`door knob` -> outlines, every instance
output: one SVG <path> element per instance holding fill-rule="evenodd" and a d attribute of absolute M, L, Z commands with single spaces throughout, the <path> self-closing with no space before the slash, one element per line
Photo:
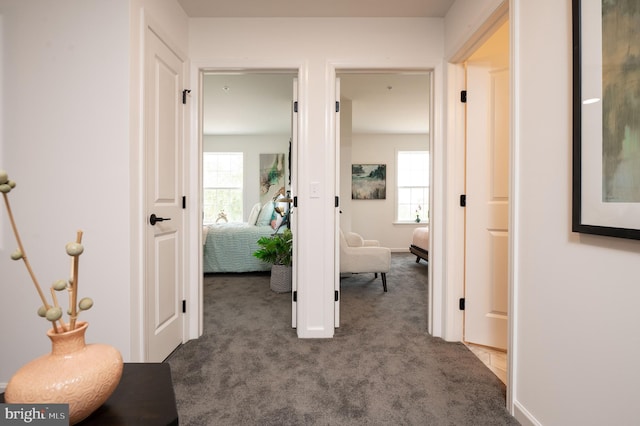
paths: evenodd
<path fill-rule="evenodd" d="M 158 222 L 167 221 L 172 219 L 170 218 L 166 218 L 158 217 L 154 214 L 151 214 L 149 221 L 151 225 L 155 225 Z"/>

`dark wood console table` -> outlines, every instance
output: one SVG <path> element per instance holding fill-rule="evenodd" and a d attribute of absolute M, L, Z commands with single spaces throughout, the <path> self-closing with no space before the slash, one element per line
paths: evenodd
<path fill-rule="evenodd" d="M 115 391 L 104 404 L 87 418 L 77 425 L 82 426 L 93 426 L 97 425 L 112 426 L 158 426 L 162 425 L 173 426 L 179 424 L 177 411 L 169 364 L 163 363 L 125 363 L 121 380 Z M 4 392 L 0 396 L 0 402 L 4 403 Z"/>

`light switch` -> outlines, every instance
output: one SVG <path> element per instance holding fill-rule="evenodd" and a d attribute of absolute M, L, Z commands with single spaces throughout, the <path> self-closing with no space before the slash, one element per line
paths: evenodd
<path fill-rule="evenodd" d="M 310 197 L 313 198 L 320 198 L 320 186 L 319 182 L 311 182 L 310 187 Z"/>

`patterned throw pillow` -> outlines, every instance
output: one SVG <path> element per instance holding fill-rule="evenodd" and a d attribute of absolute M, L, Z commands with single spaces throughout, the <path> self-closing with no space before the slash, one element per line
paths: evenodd
<path fill-rule="evenodd" d="M 256 226 L 270 226 L 273 213 L 273 202 L 268 200 L 262 207 L 256 221 Z"/>

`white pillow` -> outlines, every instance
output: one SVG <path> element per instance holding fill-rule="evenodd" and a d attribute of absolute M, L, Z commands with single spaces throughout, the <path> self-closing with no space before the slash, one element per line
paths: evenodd
<path fill-rule="evenodd" d="M 248 217 L 247 222 L 250 225 L 255 225 L 259 215 L 261 209 L 261 205 L 260 203 L 256 203 L 252 208 L 252 209 Z"/>
<path fill-rule="evenodd" d="M 273 202 L 268 200 L 262 207 L 256 221 L 256 226 L 270 226 L 273 213 Z"/>

